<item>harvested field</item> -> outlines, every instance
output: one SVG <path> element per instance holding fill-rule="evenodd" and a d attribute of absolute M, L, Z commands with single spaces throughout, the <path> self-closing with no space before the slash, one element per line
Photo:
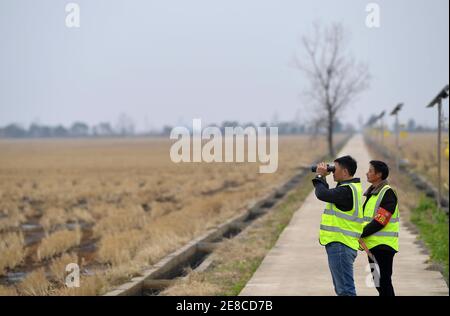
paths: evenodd
<path fill-rule="evenodd" d="M 399 139 L 400 147 L 400 156 L 408 161 L 409 165 L 418 173 L 426 177 L 436 188 L 438 184 L 437 151 L 437 133 L 410 133 L 406 134 L 402 133 Z M 441 149 L 441 153 L 442 183 L 445 195 L 448 195 L 449 191 L 449 160 L 445 153 L 445 149 L 448 148 L 448 133 L 443 132 L 442 137 L 443 143 Z M 391 133 L 389 136 L 385 137 L 383 143 L 391 153 L 396 153 L 395 138 Z M 380 137 L 373 137 L 374 140 L 380 142 Z"/>
<path fill-rule="evenodd" d="M 324 137 L 290 136 L 280 137 L 278 171 L 272 174 L 258 174 L 259 163 L 173 163 L 169 156 L 170 143 L 167 139 L 149 138 L 41 140 L 0 140 L 0 250 L 2 254 L 0 261 L 0 293 L 16 295 L 94 295 L 103 293 L 113 286 L 137 274 L 145 267 L 152 265 L 164 256 L 210 228 L 243 211 L 252 202 L 260 198 L 285 181 L 303 165 L 308 164 L 327 151 Z M 65 264 L 73 262 L 80 264 L 82 288 L 74 289 L 64 288 Z M 339 135 L 336 141 L 344 137 Z"/>

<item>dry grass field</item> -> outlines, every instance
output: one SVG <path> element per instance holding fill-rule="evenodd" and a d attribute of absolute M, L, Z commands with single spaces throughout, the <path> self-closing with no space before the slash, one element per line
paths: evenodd
<path fill-rule="evenodd" d="M 173 163 L 169 156 L 170 143 L 167 139 L 148 138 L 114 139 L 24 140 L 0 140 L 0 295 L 97 295 L 128 279 L 208 229 L 241 212 L 253 201 L 263 196 L 294 174 L 302 164 L 309 163 L 327 151 L 324 137 L 293 136 L 280 138 L 278 171 L 272 174 L 258 174 L 259 163 Z M 79 263 L 81 271 L 81 287 L 71 289 L 64 287 L 65 267 L 70 262 Z"/>
<path fill-rule="evenodd" d="M 399 138 L 401 157 L 407 159 L 412 168 L 424 176 L 436 187 L 438 183 L 437 152 L 437 137 L 436 133 L 408 133 Z M 448 195 L 449 189 L 449 162 L 448 158 L 445 154 L 445 150 L 448 145 L 448 135 L 444 131 L 443 136 L 443 142 L 441 154 L 442 164 L 442 178 L 444 193 Z M 388 149 L 394 153 L 396 149 L 394 135 L 389 136 L 384 138 L 384 144 Z M 379 142 L 379 138 L 374 138 Z"/>

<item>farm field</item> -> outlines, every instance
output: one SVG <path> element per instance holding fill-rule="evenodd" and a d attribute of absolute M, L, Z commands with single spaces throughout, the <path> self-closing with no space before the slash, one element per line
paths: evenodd
<path fill-rule="evenodd" d="M 400 156 L 407 160 L 412 168 L 420 174 L 424 175 L 436 188 L 438 184 L 437 151 L 437 137 L 436 133 L 409 133 L 399 138 L 400 146 Z M 449 191 L 449 163 L 448 156 L 445 155 L 445 150 L 448 145 L 448 133 L 443 132 L 442 137 L 443 142 L 441 150 L 442 185 L 444 194 L 448 195 Z M 395 138 L 392 134 L 384 138 L 384 145 L 394 154 L 396 149 L 395 142 Z M 375 140 L 380 141 L 379 137 L 374 137 Z"/>
<path fill-rule="evenodd" d="M 258 174 L 259 163 L 173 163 L 169 156 L 171 142 L 165 139 L 151 138 L 17 140 L 0 140 L 0 295 L 98 295 L 134 276 L 145 267 L 151 266 L 163 257 L 212 227 L 241 212 L 253 201 L 260 198 L 288 179 L 303 165 L 308 164 L 326 152 L 325 137 L 287 136 L 279 138 L 279 159 L 277 172 L 270 174 Z M 80 264 L 81 287 L 68 289 L 64 285 L 66 264 L 73 262 Z M 344 136 L 337 135 L 336 143 Z"/>

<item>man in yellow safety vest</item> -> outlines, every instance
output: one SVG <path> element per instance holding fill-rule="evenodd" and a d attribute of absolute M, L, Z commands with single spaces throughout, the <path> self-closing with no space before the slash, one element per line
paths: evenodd
<path fill-rule="evenodd" d="M 364 212 L 364 228 L 361 237 L 370 252 L 375 258 L 376 265 L 372 269 L 375 284 L 380 296 L 395 296 L 391 278 L 394 254 L 399 251 L 398 235 L 399 237 L 399 212 L 397 195 L 387 181 L 389 170 L 387 164 L 381 161 L 374 160 L 369 163 L 369 170 L 366 175 L 368 181 L 371 185 L 364 194 L 367 197 L 363 206 Z M 374 265 L 373 261 L 369 256 L 369 262 Z"/>
<path fill-rule="evenodd" d="M 328 174 L 327 166 L 324 162 L 317 165 L 317 174 L 313 181 L 317 198 L 322 201 L 327 202 L 324 209 L 320 226 L 320 236 L 319 240 L 321 245 L 325 246 L 328 258 L 328 262 L 336 294 L 340 296 L 355 296 L 356 294 L 353 273 L 353 265 L 356 258 L 359 247 L 359 239 L 361 235 L 363 226 L 362 197 L 362 189 L 360 179 L 354 177 L 357 167 L 357 162 L 350 156 L 344 156 L 335 160 L 335 169 L 333 172 L 333 177 L 337 184 L 336 188 L 330 189 L 325 179 Z"/>

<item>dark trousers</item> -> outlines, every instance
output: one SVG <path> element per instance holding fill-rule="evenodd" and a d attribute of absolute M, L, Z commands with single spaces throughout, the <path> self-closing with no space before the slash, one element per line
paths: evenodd
<path fill-rule="evenodd" d="M 380 296 L 395 296 L 394 289 L 392 283 L 393 259 L 395 252 L 383 249 L 378 249 L 375 247 L 369 251 L 374 255 L 379 267 L 379 286 L 376 287 L 378 291 Z M 369 257 L 369 263 L 373 263 L 373 262 Z M 372 268 L 373 275 L 375 276 L 374 269 Z"/>

